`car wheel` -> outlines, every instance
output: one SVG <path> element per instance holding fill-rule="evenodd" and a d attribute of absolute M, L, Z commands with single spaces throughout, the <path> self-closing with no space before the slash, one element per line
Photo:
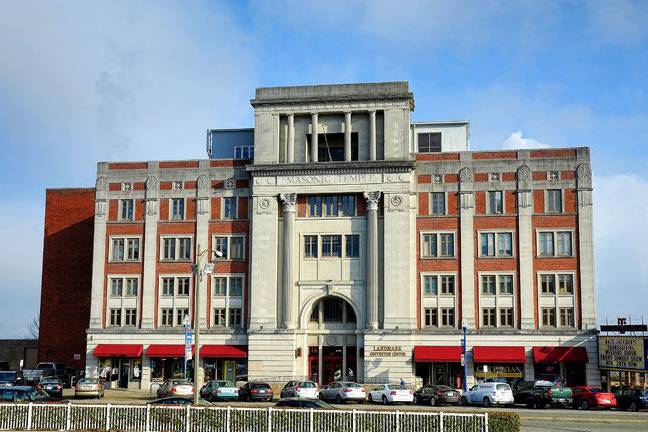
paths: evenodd
<path fill-rule="evenodd" d="M 336 398 L 336 403 L 338 404 L 342 404 L 342 400 L 340 395 L 337 395 Z"/>
<path fill-rule="evenodd" d="M 629 411 L 638 411 L 638 406 L 636 402 L 632 402 L 629 407 Z"/>
<path fill-rule="evenodd" d="M 436 402 L 437 402 L 435 397 L 430 397 L 429 405 L 432 406 L 436 406 Z"/>
<path fill-rule="evenodd" d="M 371 394 L 369 394 L 368 397 L 368 401 L 369 403 L 373 403 L 373 399 Z"/>
<path fill-rule="evenodd" d="M 382 397 L 382 401 L 383 405 L 387 405 L 388 404 L 388 400 L 386 396 L 384 394 Z"/>
<path fill-rule="evenodd" d="M 486 396 L 483 400 L 483 406 L 487 408 L 491 407 L 492 404 L 490 399 L 487 397 Z"/>
<path fill-rule="evenodd" d="M 585 400 L 583 400 L 580 405 L 580 408 L 583 410 L 587 410 L 589 409 L 589 405 L 587 401 Z"/>

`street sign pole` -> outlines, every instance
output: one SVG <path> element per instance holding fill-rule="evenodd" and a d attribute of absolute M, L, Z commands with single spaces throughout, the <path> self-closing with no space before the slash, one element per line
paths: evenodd
<path fill-rule="evenodd" d="M 467 347 L 467 327 L 464 326 L 463 329 L 462 350 L 463 380 L 463 391 L 467 391 L 468 387 L 467 386 L 467 361 L 466 357 Z"/>

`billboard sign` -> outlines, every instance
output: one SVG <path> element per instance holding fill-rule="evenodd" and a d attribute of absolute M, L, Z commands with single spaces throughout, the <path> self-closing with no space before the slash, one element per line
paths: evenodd
<path fill-rule="evenodd" d="M 642 337 L 620 336 L 599 336 L 599 368 L 604 369 L 648 370 L 648 339 Z"/>

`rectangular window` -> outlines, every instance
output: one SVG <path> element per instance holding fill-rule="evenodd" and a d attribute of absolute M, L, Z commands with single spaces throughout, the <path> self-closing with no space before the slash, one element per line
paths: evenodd
<path fill-rule="evenodd" d="M 224 308 L 216 308 L 214 311 L 214 326 L 223 327 L 227 326 L 226 325 L 226 309 Z"/>
<path fill-rule="evenodd" d="M 424 312 L 425 326 L 439 327 L 438 326 L 438 310 L 435 308 L 425 308 Z"/>
<path fill-rule="evenodd" d="M 136 297 L 138 294 L 138 279 L 136 278 L 127 278 L 126 281 L 126 296 Z"/>
<path fill-rule="evenodd" d="M 572 234 L 568 230 L 564 232 L 556 232 L 557 239 L 556 246 L 556 255 L 561 256 L 572 256 Z"/>
<path fill-rule="evenodd" d="M 554 232 L 539 232 L 540 250 L 540 256 L 554 256 Z"/>
<path fill-rule="evenodd" d="M 241 308 L 230 308 L 229 311 L 229 326 L 232 327 L 240 327 L 242 322 L 242 312 Z"/>
<path fill-rule="evenodd" d="M 346 257 L 351 258 L 359 258 L 359 235 L 345 235 L 345 247 Z"/>
<path fill-rule="evenodd" d="M 242 260 L 244 257 L 244 238 L 239 236 L 235 237 L 230 237 L 230 246 L 229 255 L 228 259 L 235 260 Z"/>
<path fill-rule="evenodd" d="M 543 308 L 542 311 L 542 320 L 543 326 L 551 327 L 555 327 L 556 325 L 556 312 L 554 308 Z"/>
<path fill-rule="evenodd" d="M 165 296 L 173 296 L 174 292 L 174 278 L 170 277 L 166 277 L 162 278 L 162 295 Z"/>
<path fill-rule="evenodd" d="M 418 148 L 418 152 L 422 153 L 441 152 L 441 143 L 442 137 L 441 132 L 435 132 L 431 133 L 417 133 Z"/>
<path fill-rule="evenodd" d="M 321 217 L 322 215 L 322 197 L 320 196 L 309 196 L 309 209 L 308 216 L 311 217 Z"/>
<path fill-rule="evenodd" d="M 488 191 L 488 214 L 503 214 L 503 191 Z"/>
<path fill-rule="evenodd" d="M 450 233 L 444 233 L 440 235 L 440 251 L 439 255 L 442 257 L 454 257 L 454 234 Z"/>
<path fill-rule="evenodd" d="M 166 259 L 175 259 L 176 253 L 176 239 L 174 238 L 164 238 L 163 241 L 163 258 Z"/>
<path fill-rule="evenodd" d="M 511 327 L 514 325 L 513 314 L 513 308 L 501 308 L 500 311 L 500 326 L 506 326 Z"/>
<path fill-rule="evenodd" d="M 184 198 L 173 198 L 171 201 L 171 205 L 172 209 L 171 214 L 171 220 L 184 220 L 185 216 L 184 210 L 185 202 Z"/>
<path fill-rule="evenodd" d="M 441 294 L 446 295 L 454 295 L 455 291 L 455 279 L 453 275 L 443 275 L 440 277 L 441 281 Z"/>
<path fill-rule="evenodd" d="M 438 295 L 438 277 L 435 275 L 425 275 L 423 277 L 424 295 L 430 296 L 434 296 Z"/>
<path fill-rule="evenodd" d="M 559 189 L 555 190 L 547 190 L 547 212 L 552 212 L 559 213 L 563 211 L 562 204 L 562 190 Z"/>
<path fill-rule="evenodd" d="M 190 278 L 188 277 L 179 277 L 177 280 L 177 295 L 180 296 L 189 296 L 190 292 Z"/>
<path fill-rule="evenodd" d="M 228 259 L 228 237 L 215 237 L 215 249 L 216 251 L 220 251 L 222 254 L 222 258 L 224 259 Z"/>
<path fill-rule="evenodd" d="M 422 257 L 438 257 L 437 247 L 438 249 L 437 234 L 423 234 L 423 246 Z"/>
<path fill-rule="evenodd" d="M 224 197 L 223 200 L 223 219 L 237 219 L 237 197 Z"/>
<path fill-rule="evenodd" d="M 543 274 L 540 276 L 541 282 L 541 290 L 542 294 L 555 294 L 555 276 L 552 274 Z"/>
<path fill-rule="evenodd" d="M 499 294 L 510 295 L 514 294 L 513 293 L 513 275 L 499 275 Z"/>
<path fill-rule="evenodd" d="M 318 258 L 318 237 L 315 235 L 304 235 L 304 258 Z"/>
<path fill-rule="evenodd" d="M 191 238 L 179 238 L 178 241 L 179 245 L 178 250 L 178 255 L 177 260 L 191 260 Z"/>
<path fill-rule="evenodd" d="M 308 197 L 308 217 L 352 217 L 356 215 L 356 199 L 355 195 L 312 195 Z"/>
<path fill-rule="evenodd" d="M 111 279 L 111 296 L 116 297 L 121 297 L 123 292 L 123 279 L 121 278 L 115 278 Z"/>
<path fill-rule="evenodd" d="M 443 192 L 431 192 L 431 213 L 434 215 L 446 215 L 445 193 Z"/>
<path fill-rule="evenodd" d="M 508 257 L 512 256 L 512 233 L 503 232 L 503 233 L 480 233 L 481 249 L 481 257 Z"/>
<path fill-rule="evenodd" d="M 124 245 L 125 247 L 125 239 L 121 238 L 119 239 L 112 239 L 112 260 L 115 261 L 120 261 L 124 260 L 125 252 Z"/>
<path fill-rule="evenodd" d="M 129 260 L 138 260 L 139 258 L 139 238 L 131 238 L 127 239 L 127 254 L 126 259 Z"/>
<path fill-rule="evenodd" d="M 132 308 L 128 308 L 130 309 L 125 309 L 125 326 L 136 326 L 136 317 L 137 319 L 136 309 Z"/>
<path fill-rule="evenodd" d="M 558 293 L 562 295 L 573 294 L 573 274 L 558 274 Z"/>
<path fill-rule="evenodd" d="M 189 315 L 189 309 L 187 308 L 180 308 L 176 310 L 176 325 L 178 326 L 182 326 L 184 322 L 184 317 Z"/>
<path fill-rule="evenodd" d="M 454 327 L 455 325 L 455 309 L 453 308 L 441 308 L 441 325 L 444 326 L 449 326 Z"/>
<path fill-rule="evenodd" d="M 229 283 L 230 284 L 229 291 L 229 296 L 232 297 L 242 297 L 243 293 L 243 278 L 241 277 L 231 277 Z"/>
<path fill-rule="evenodd" d="M 112 261 L 134 261 L 139 260 L 139 238 L 118 238 L 116 239 L 112 239 L 112 256 L 111 254 Z"/>
<path fill-rule="evenodd" d="M 220 276 L 214 278 L 214 296 L 221 297 L 222 297 L 226 296 L 227 284 L 227 278 L 225 277 L 220 277 Z"/>
<path fill-rule="evenodd" d="M 338 217 L 338 201 L 336 196 L 326 195 L 328 196 L 324 196 L 324 208 L 323 212 L 324 216 L 329 217 Z"/>
<path fill-rule="evenodd" d="M 483 308 L 482 311 L 482 325 L 486 327 L 495 327 L 496 325 L 496 308 Z"/>
<path fill-rule="evenodd" d="M 121 208 L 120 211 L 120 220 L 128 221 L 132 221 L 134 218 L 134 201 L 131 199 L 125 199 L 120 201 Z"/>
<path fill-rule="evenodd" d="M 341 235 L 322 235 L 322 257 L 341 257 Z"/>
<path fill-rule="evenodd" d="M 121 308 L 117 308 L 113 309 L 110 309 L 110 325 L 113 326 L 121 326 L 121 318 L 122 312 Z"/>
<path fill-rule="evenodd" d="M 573 327 L 575 326 L 574 319 L 574 309 L 572 308 L 560 308 L 560 326 L 563 327 Z"/>
<path fill-rule="evenodd" d="M 483 275 L 482 278 L 482 294 L 493 295 L 497 294 L 496 293 L 496 275 Z"/>
<path fill-rule="evenodd" d="M 254 155 L 254 147 L 252 146 L 235 146 L 234 149 L 234 159 L 244 160 L 253 159 Z"/>
<path fill-rule="evenodd" d="M 481 256 L 495 256 L 495 233 L 481 233 L 480 237 L 481 241 Z"/>
<path fill-rule="evenodd" d="M 351 195 L 344 195 L 340 197 L 341 204 L 340 205 L 341 212 L 341 216 L 346 217 L 351 217 L 355 216 L 355 196 Z"/>
<path fill-rule="evenodd" d="M 498 245 L 498 256 L 512 256 L 512 233 L 497 233 Z"/>
<path fill-rule="evenodd" d="M 163 326 L 172 326 L 173 324 L 173 309 L 171 308 L 166 308 L 162 309 L 161 314 L 162 319 L 161 324 Z"/>

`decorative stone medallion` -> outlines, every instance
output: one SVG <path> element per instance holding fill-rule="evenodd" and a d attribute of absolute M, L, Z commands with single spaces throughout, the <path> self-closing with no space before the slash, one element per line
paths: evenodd
<path fill-rule="evenodd" d="M 577 179 L 582 180 L 590 180 L 591 178 L 591 171 L 590 167 L 586 164 L 579 164 L 576 171 L 577 177 Z"/>
<path fill-rule="evenodd" d="M 467 182 L 471 182 L 473 179 L 473 174 L 471 169 L 467 167 L 465 167 L 460 170 L 459 175 L 460 182 L 464 183 Z"/>
<path fill-rule="evenodd" d="M 225 185 L 225 189 L 231 190 L 235 188 L 235 180 L 232 178 L 225 180 L 224 187 Z"/>
<path fill-rule="evenodd" d="M 270 201 L 267 198 L 263 198 L 259 200 L 259 208 L 266 210 L 270 205 Z"/>
<path fill-rule="evenodd" d="M 390 200 L 390 204 L 394 207 L 400 207 L 402 204 L 402 197 L 399 195 L 393 195 Z"/>
<path fill-rule="evenodd" d="M 146 183 L 146 189 L 149 190 L 157 190 L 159 186 L 159 183 L 157 177 L 153 176 L 151 176 L 147 178 Z"/>
<path fill-rule="evenodd" d="M 334 346 L 337 345 L 337 340 L 336 336 L 331 335 L 327 335 L 325 339 L 326 344 L 330 346 Z"/>
<path fill-rule="evenodd" d="M 531 175 L 531 171 L 529 167 L 527 165 L 523 165 L 518 168 L 517 173 L 517 180 L 520 181 L 526 181 L 530 180 Z"/>
<path fill-rule="evenodd" d="M 200 177 L 199 175 L 197 182 L 199 190 L 200 189 L 207 189 L 211 186 L 209 178 L 207 175 L 201 175 Z"/>

